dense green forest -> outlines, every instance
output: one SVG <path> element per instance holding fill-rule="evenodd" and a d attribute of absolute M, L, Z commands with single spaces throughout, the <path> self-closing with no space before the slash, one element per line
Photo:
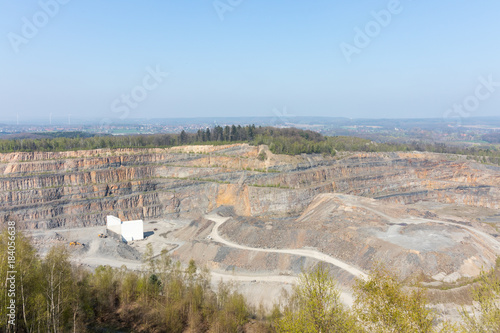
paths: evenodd
<path fill-rule="evenodd" d="M 0 135 L 0 139 L 5 140 L 26 140 L 43 139 L 66 138 L 87 138 L 97 136 L 100 134 L 78 131 L 53 131 L 51 132 L 28 132 L 14 133 L 8 134 L 10 133 L 4 133 Z"/>
<path fill-rule="evenodd" d="M 125 136 L 97 136 L 85 137 L 77 133 L 67 133 L 58 137 L 30 139 L 22 139 L 0 140 L 0 153 L 17 152 L 83 150 L 103 148 L 140 148 L 169 147 L 181 145 L 206 144 L 225 144 L 239 142 L 244 142 L 253 145 L 267 144 L 273 153 L 289 155 L 319 153 L 333 155 L 341 151 L 353 151 L 374 152 L 417 151 L 466 155 L 470 158 L 480 162 L 500 165 L 500 147 L 494 144 L 479 146 L 446 145 L 441 143 L 424 143 L 420 142 L 404 143 L 379 143 L 360 138 L 347 136 L 325 136 L 313 131 L 290 128 L 281 128 L 232 125 L 223 127 L 218 125 L 211 129 L 199 130 L 195 133 L 188 133 L 184 131 L 178 134 L 133 135 Z"/>
<path fill-rule="evenodd" d="M 473 292 L 477 312 L 473 316 L 463 313 L 461 325 L 438 323 L 436 314 L 428 308 L 425 290 L 418 288 L 406 288 L 396 276 L 378 264 L 366 280 L 358 280 L 354 287 L 354 304 L 351 309 L 342 304 L 336 283 L 325 265 L 319 265 L 301 275 L 291 294 L 278 301 L 272 310 L 250 306 L 244 297 L 228 284 L 219 283 L 216 292 L 211 287 L 209 270 L 198 268 L 193 260 L 185 267 L 174 261 L 165 250 L 158 256 L 153 256 L 152 247 L 148 247 L 143 258 L 143 268 L 139 271 L 101 266 L 93 270 L 72 264 L 69 250 L 63 245 L 54 246 L 42 260 L 29 239 L 21 233 L 15 235 L 6 226 L 0 235 L 0 279 L 7 282 L 0 284 L 0 331 L 6 332 L 234 332 L 408 332 L 500 332 L 500 304 L 494 300 L 500 298 L 500 257 L 494 270 L 483 273 L 477 280 Z M 9 272 L 9 256 L 13 256 L 11 242 L 15 242 L 15 272 Z M 16 322 L 15 328 L 7 324 L 9 320 Z M 16 304 L 10 306 L 13 296 Z"/>

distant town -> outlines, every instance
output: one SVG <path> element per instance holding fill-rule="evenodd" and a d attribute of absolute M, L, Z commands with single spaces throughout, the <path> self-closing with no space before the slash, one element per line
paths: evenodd
<path fill-rule="evenodd" d="M 194 133 L 201 129 L 211 128 L 215 126 L 240 125 L 272 126 L 278 128 L 295 128 L 315 131 L 324 135 L 335 136 L 355 136 L 379 142 L 434 142 L 472 144 L 480 144 L 497 143 L 500 135 L 500 117 L 474 118 L 396 119 L 359 119 L 319 117 L 216 117 L 210 118 L 130 119 L 126 121 L 105 119 L 101 120 L 76 120 L 64 122 L 60 120 L 51 124 L 41 121 L 29 123 L 0 124 L 0 139 L 37 138 L 37 134 L 46 134 L 62 132 L 79 132 L 91 135 L 145 135 L 188 132 Z"/>

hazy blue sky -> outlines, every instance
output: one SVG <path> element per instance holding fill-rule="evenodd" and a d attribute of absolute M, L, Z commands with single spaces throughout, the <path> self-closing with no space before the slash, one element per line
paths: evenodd
<path fill-rule="evenodd" d="M 442 117 L 450 114 L 454 104 L 465 104 L 461 112 L 466 116 L 500 116 L 500 82 L 500 54 L 500 2 L 496 0 L 473 1 L 467 0 L 336 1 L 192 0 L 123 1 L 113 0 L 59 0 L 57 9 L 54 5 L 55 0 L 0 0 L 0 121 L 13 120 L 18 114 L 21 121 L 37 118 L 62 117 L 154 117 L 243 116 L 274 116 L 273 109 L 287 110 L 288 114 L 300 116 L 391 117 Z M 157 69 L 169 75 L 156 74 L 156 79 L 148 73 Z M 372 11 L 381 13 L 377 24 Z M 358 32 L 367 30 L 368 36 L 359 36 Z"/>

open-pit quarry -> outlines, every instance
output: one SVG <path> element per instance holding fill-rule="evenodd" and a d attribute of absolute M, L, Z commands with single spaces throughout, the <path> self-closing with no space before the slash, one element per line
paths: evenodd
<path fill-rule="evenodd" d="M 3 221 L 14 220 L 30 234 L 42 254 L 54 244 L 65 243 L 71 248 L 73 261 L 91 267 L 103 264 L 141 270 L 141 256 L 150 242 L 156 255 L 166 248 L 173 257 L 185 263 L 192 259 L 211 270 L 214 285 L 220 280 L 231 281 L 256 304 L 270 305 L 279 301 L 281 289 L 289 289 L 301 271 L 319 262 L 326 263 L 341 286 L 344 302 L 351 303 L 350 289 L 355 279 L 365 277 L 376 262 L 382 263 L 405 279 L 419 278 L 421 285 L 429 288 L 431 301 L 436 304 L 452 303 L 466 305 L 472 302 L 465 291 L 482 269 L 492 267 L 500 253 L 500 168 L 471 161 L 464 156 L 414 152 L 384 153 L 339 153 L 335 156 L 313 155 L 286 156 L 272 154 L 267 147 L 236 144 L 221 146 L 188 146 L 165 149 L 126 149 L 0 154 L 0 217 Z M 123 220 L 144 220 L 145 239 L 127 244 L 97 236 L 105 232 L 106 215 L 114 215 Z M 69 246 L 70 241 L 82 244 Z"/>

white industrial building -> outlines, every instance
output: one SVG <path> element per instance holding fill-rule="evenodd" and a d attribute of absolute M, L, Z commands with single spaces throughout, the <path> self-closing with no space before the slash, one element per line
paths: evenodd
<path fill-rule="evenodd" d="M 143 220 L 126 221 L 122 221 L 118 218 L 114 216 L 107 216 L 107 230 L 109 235 L 122 241 L 127 242 L 144 239 Z"/>

